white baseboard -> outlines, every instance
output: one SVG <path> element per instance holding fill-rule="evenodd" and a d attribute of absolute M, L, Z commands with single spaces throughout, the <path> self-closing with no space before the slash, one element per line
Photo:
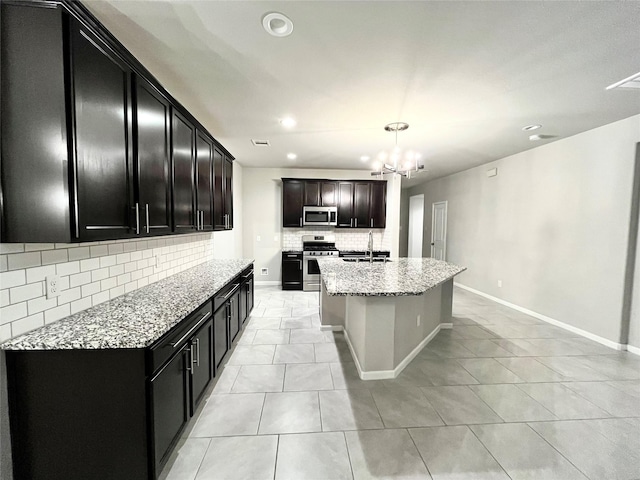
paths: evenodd
<path fill-rule="evenodd" d="M 344 329 L 344 327 L 340 325 L 321 325 L 320 328 L 321 331 L 343 331 Z"/>
<path fill-rule="evenodd" d="M 392 379 L 397 377 L 405 368 L 420 352 L 437 334 L 441 328 L 447 328 L 441 326 L 447 324 L 440 324 L 435 327 L 435 329 L 426 337 L 400 362 L 396 368 L 392 370 L 374 371 L 363 371 L 354 350 L 347 331 L 344 329 L 344 335 L 357 369 L 359 376 L 362 380 L 373 380 Z"/>
<path fill-rule="evenodd" d="M 454 285 L 470 292 L 491 300 L 508 307 L 526 314 L 533 317 L 577 334 L 611 348 L 622 351 L 628 349 L 627 345 L 614 342 L 605 338 L 552 318 L 536 312 L 498 298 L 454 281 Z"/>
<path fill-rule="evenodd" d="M 453 323 L 441 323 L 440 326 L 441 329 L 452 329 L 453 327 Z"/>
<path fill-rule="evenodd" d="M 254 280 L 254 285 L 257 286 L 280 286 L 282 282 L 278 281 L 266 281 Z"/>
<path fill-rule="evenodd" d="M 629 352 L 634 354 L 636 355 L 640 355 L 640 348 L 631 345 L 627 345 L 626 347 Z"/>

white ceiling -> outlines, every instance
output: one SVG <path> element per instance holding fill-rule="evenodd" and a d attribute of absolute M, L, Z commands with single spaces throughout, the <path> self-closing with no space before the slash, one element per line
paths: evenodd
<path fill-rule="evenodd" d="M 83 2 L 130 51 L 181 101 L 244 166 L 275 167 L 369 169 L 359 158 L 365 154 L 372 156 L 394 145 L 394 135 L 383 130 L 385 124 L 399 120 L 410 124 L 409 130 L 399 134 L 399 146 L 421 151 L 428 173 L 422 180 L 456 172 L 640 113 L 640 89 L 606 91 L 604 87 L 640 71 L 640 2 L 314 1 L 154 1 L 96 0 Z M 260 21 L 267 12 L 284 12 L 295 24 L 293 34 L 285 39 L 268 36 Z M 556 137 L 531 143 L 522 127 L 531 123 L 544 125 L 537 133 Z M 292 114 L 299 123 L 293 130 L 283 129 L 278 120 Z M 251 138 L 271 141 L 271 147 L 253 147 Z M 297 161 L 286 160 L 287 152 L 296 152 Z"/>

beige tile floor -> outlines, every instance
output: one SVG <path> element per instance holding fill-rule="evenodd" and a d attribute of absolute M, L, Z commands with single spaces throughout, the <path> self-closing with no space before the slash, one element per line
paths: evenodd
<path fill-rule="evenodd" d="M 257 287 L 255 308 L 235 350 L 184 434 L 161 478 L 185 480 L 224 479 L 320 479 L 530 479 L 534 480 L 605 479 L 640 479 L 640 356 L 619 352 L 462 290 L 455 289 L 453 330 L 442 330 L 396 380 L 360 381 L 343 335 L 319 331 L 318 293 L 281 291 L 275 288 Z"/>

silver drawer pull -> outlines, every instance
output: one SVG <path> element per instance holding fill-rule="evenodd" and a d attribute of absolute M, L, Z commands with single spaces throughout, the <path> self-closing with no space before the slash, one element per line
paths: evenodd
<path fill-rule="evenodd" d="M 239 287 L 239 284 L 234 284 L 234 286 L 232 290 L 226 295 L 225 295 L 223 299 L 226 300 L 233 294 L 234 294 Z"/>
<path fill-rule="evenodd" d="M 172 346 L 171 347 L 175 348 L 190 336 L 205 320 L 211 316 L 211 312 L 206 312 L 196 324 L 184 335 L 177 341 L 170 344 Z"/>

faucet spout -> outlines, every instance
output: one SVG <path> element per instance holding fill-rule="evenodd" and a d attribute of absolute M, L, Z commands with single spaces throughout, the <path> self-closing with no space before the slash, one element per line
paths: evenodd
<path fill-rule="evenodd" d="M 368 246 L 369 259 L 370 263 L 373 263 L 373 234 L 371 230 L 369 231 Z"/>

